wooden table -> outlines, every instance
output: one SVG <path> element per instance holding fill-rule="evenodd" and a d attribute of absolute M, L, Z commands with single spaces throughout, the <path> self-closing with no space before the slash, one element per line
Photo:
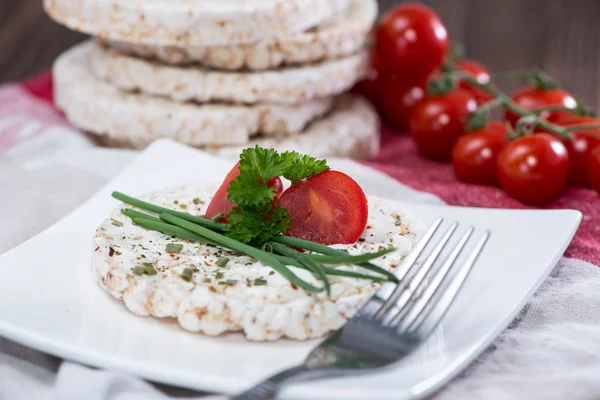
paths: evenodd
<path fill-rule="evenodd" d="M 600 0 L 428 0 L 424 2 L 435 9 L 443 18 L 454 40 L 465 44 L 469 56 L 478 59 L 495 71 L 522 68 L 541 67 L 560 82 L 563 87 L 581 97 L 591 105 L 600 108 L 598 92 L 600 56 L 600 25 L 597 19 L 600 14 Z M 56 24 L 44 15 L 40 0 L 0 0 L 0 82 L 23 79 L 47 68 L 61 51 L 82 40 L 85 36 L 70 31 Z M 379 0 L 383 10 L 400 1 L 394 0 Z M 514 89 L 515 83 L 506 87 Z"/>

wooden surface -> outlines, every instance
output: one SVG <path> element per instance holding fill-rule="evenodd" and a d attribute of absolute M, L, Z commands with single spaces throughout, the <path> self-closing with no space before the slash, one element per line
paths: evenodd
<path fill-rule="evenodd" d="M 454 41 L 465 43 L 469 57 L 480 60 L 495 71 L 520 68 L 541 67 L 560 82 L 565 88 L 582 97 L 591 105 L 600 108 L 598 92 L 600 57 L 600 0 L 426 0 L 443 18 Z M 85 37 L 57 25 L 45 16 L 42 7 L 42 0 L 0 0 L 0 82 L 24 79 L 49 67 L 59 53 Z M 399 2 L 396 0 L 380 0 L 383 10 Z"/>

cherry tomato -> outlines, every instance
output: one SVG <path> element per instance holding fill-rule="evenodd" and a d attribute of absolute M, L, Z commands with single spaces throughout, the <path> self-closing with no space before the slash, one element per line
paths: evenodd
<path fill-rule="evenodd" d="M 547 106 L 555 105 L 562 106 L 572 109 L 577 108 L 577 101 L 568 93 L 559 89 L 540 89 L 533 87 L 524 87 L 513 94 L 512 99 L 519 105 L 527 110 L 533 110 Z M 539 114 L 543 118 L 553 120 L 564 115 L 571 115 L 566 111 L 550 112 L 546 111 Z M 520 117 L 516 114 L 506 109 L 505 117 L 508 122 L 515 126 Z"/>
<path fill-rule="evenodd" d="M 591 153 L 589 164 L 589 173 L 590 183 L 593 188 L 600 194 L 600 146 Z"/>
<path fill-rule="evenodd" d="M 469 60 L 461 60 L 455 63 L 455 68 L 460 71 L 471 74 L 476 79 L 478 83 L 483 84 L 489 83 L 491 78 L 491 74 L 489 70 L 481 64 L 475 61 Z M 475 97 L 479 105 L 485 104 L 486 103 L 493 99 L 493 96 L 479 88 L 473 87 L 462 80 L 459 80 L 459 87 L 471 92 Z"/>
<path fill-rule="evenodd" d="M 382 108 L 387 119 L 394 128 L 401 130 L 405 130 L 409 128 L 411 115 L 415 106 L 425 95 L 425 90 L 427 81 L 424 77 L 417 83 L 412 83 L 407 81 L 401 77 L 395 76 L 387 78 L 383 93 Z"/>
<path fill-rule="evenodd" d="M 406 3 L 396 7 L 384 16 L 376 31 L 377 44 L 383 58 L 395 74 L 409 76 L 417 75 L 424 77 L 429 75 L 437 66 L 441 65 L 447 55 L 449 47 L 449 41 L 447 31 L 438 15 L 429 8 L 421 4 L 413 3 Z"/>
<path fill-rule="evenodd" d="M 470 114 L 477 109 L 477 102 L 471 93 L 461 89 L 456 89 L 446 94 L 426 97 L 414 107 L 410 122 L 410 130 L 422 154 L 429 158 L 441 161 L 450 161 L 453 147 L 460 136 L 464 134 L 464 124 Z"/>
<path fill-rule="evenodd" d="M 491 121 L 485 127 L 480 130 L 469 133 L 459 138 L 452 152 L 452 163 L 454 171 L 458 179 L 466 183 L 497 186 L 499 182 L 496 170 L 497 160 L 499 154 L 508 141 L 507 132 L 505 124 L 498 121 Z"/>
<path fill-rule="evenodd" d="M 511 142 L 503 149 L 498 158 L 497 171 L 502 188 L 512 197 L 524 203 L 537 206 L 546 204 L 557 198 L 567 188 L 569 176 L 569 156 L 566 148 L 560 140 L 552 135 L 545 133 L 541 133 L 519 138 Z"/>
<path fill-rule="evenodd" d="M 600 146 L 600 129 L 593 129 L 591 130 L 575 131 L 571 132 L 573 139 L 563 141 L 569 153 L 570 159 L 570 184 L 573 186 L 589 186 L 588 167 L 591 153 L 595 148 Z M 597 118 L 568 115 L 557 119 L 553 122 L 564 127 L 579 125 L 599 125 L 600 123 Z"/>
<path fill-rule="evenodd" d="M 385 68 L 385 65 L 377 49 L 373 49 L 371 53 L 371 63 L 369 71 L 366 78 L 356 84 L 353 90 L 357 93 L 362 95 L 368 99 L 372 104 L 378 107 L 381 105 L 382 99 L 382 94 L 384 86 L 384 82 L 387 75 Z"/>
<path fill-rule="evenodd" d="M 355 243 L 362 235 L 366 227 L 368 216 L 368 205 L 366 197 L 360 186 L 350 176 L 338 171 L 325 171 L 290 187 L 280 197 L 279 204 L 288 210 L 291 218 L 291 227 L 286 234 L 293 237 L 304 239 L 327 245 Z"/>
<path fill-rule="evenodd" d="M 205 215 L 207 219 L 212 219 L 220 213 L 223 213 L 224 217 L 219 222 L 227 223 L 227 217 L 235 205 L 228 200 L 228 193 L 227 191 L 232 181 L 236 179 L 239 174 L 239 163 L 237 163 L 227 175 L 224 181 L 214 195 L 208 207 Z M 274 187 L 276 195 L 277 193 L 276 202 L 283 191 L 283 184 L 280 178 L 276 177 L 268 181 L 268 186 Z"/>

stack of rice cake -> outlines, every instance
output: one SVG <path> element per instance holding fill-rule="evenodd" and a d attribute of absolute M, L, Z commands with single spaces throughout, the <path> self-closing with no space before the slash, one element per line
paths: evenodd
<path fill-rule="evenodd" d="M 295 150 L 321 157 L 330 156 L 368 158 L 378 149 L 379 120 L 375 111 L 364 99 L 346 92 L 369 71 L 368 36 L 377 15 L 377 0 L 45 0 L 46 11 L 54 19 L 73 29 L 91 34 L 96 38 L 71 48 L 58 58 L 54 66 L 55 101 L 74 125 L 98 136 L 102 143 L 112 146 L 142 148 L 158 138 L 169 138 L 226 156 L 236 157 L 241 149 L 257 144 L 282 150 Z"/>

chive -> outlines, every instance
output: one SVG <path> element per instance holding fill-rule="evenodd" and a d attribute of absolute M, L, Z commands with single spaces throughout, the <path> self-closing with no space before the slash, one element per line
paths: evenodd
<path fill-rule="evenodd" d="M 185 204 L 180 204 L 180 208 L 183 209 L 187 209 L 187 205 Z"/>
<path fill-rule="evenodd" d="M 361 279 L 369 280 L 377 282 L 383 282 L 390 281 L 390 279 L 383 278 L 371 275 L 364 274 L 350 271 L 340 270 L 341 269 L 323 267 L 323 269 L 327 275 L 349 277 Z M 304 269 L 308 269 L 305 267 L 295 259 L 291 257 L 276 255 L 279 260 L 287 265 L 290 265 Z"/>
<path fill-rule="evenodd" d="M 356 256 L 348 255 L 350 254 L 340 255 L 323 255 L 311 254 L 305 255 L 313 260 L 321 263 L 334 265 L 337 264 L 358 264 L 379 258 L 396 250 L 394 249 L 388 249 L 381 247 L 382 250 L 372 253 L 368 253 Z"/>
<path fill-rule="evenodd" d="M 203 203 L 199 198 L 194 198 L 193 200 L 193 204 L 197 205 Z"/>
<path fill-rule="evenodd" d="M 267 280 L 266 280 L 262 278 L 258 278 L 254 280 L 253 283 L 256 286 L 263 286 L 267 285 Z"/>
<path fill-rule="evenodd" d="M 185 268 L 180 275 L 182 279 L 188 282 L 190 282 L 191 281 L 193 276 L 193 272 L 191 269 L 187 268 Z"/>
<path fill-rule="evenodd" d="M 224 285 L 233 286 L 237 284 L 237 281 L 235 280 L 227 280 L 225 281 L 221 281 L 217 283 L 220 285 Z"/>
<path fill-rule="evenodd" d="M 271 240 L 274 241 L 285 244 L 289 246 L 300 248 L 322 254 L 334 256 L 348 255 L 348 253 L 342 250 L 334 249 L 327 246 L 305 240 L 282 235 L 279 235 Z M 357 264 L 366 269 L 386 276 L 390 281 L 395 282 L 399 281 L 395 275 L 384 269 L 374 264 L 367 262 L 362 263 Z"/>
<path fill-rule="evenodd" d="M 160 220 L 160 218 L 131 209 L 122 209 L 120 212 L 126 216 L 130 217 L 131 219 L 138 218 L 143 218 L 151 220 L 157 222 L 162 222 L 162 220 Z"/>
<path fill-rule="evenodd" d="M 181 252 L 183 250 L 184 246 L 181 244 L 174 243 L 170 243 L 166 245 L 165 250 L 168 253 L 172 253 L 177 254 Z"/>
<path fill-rule="evenodd" d="M 168 235 L 172 235 L 186 240 L 195 241 L 216 245 L 215 243 L 208 239 L 176 226 L 163 222 L 157 222 L 144 218 L 133 218 L 134 224 L 144 228 L 161 232 Z"/>
<path fill-rule="evenodd" d="M 226 267 L 230 260 L 228 257 L 221 257 L 217 260 L 216 264 L 217 266 L 222 267 Z"/>
<path fill-rule="evenodd" d="M 222 279 L 224 276 L 225 275 L 221 272 L 217 272 L 215 275 L 215 278 L 218 279 Z"/>
<path fill-rule="evenodd" d="M 331 292 L 330 288 L 330 284 L 328 279 L 320 264 L 312 260 L 305 255 L 289 247 L 279 243 L 271 242 L 273 243 L 269 243 L 275 251 L 282 254 L 282 255 L 291 257 L 295 259 L 323 281 L 323 285 L 326 292 L 329 297 Z"/>
<path fill-rule="evenodd" d="M 225 215 L 223 212 L 220 212 L 211 219 L 212 221 L 217 223 L 222 219 L 226 216 Z"/>
<path fill-rule="evenodd" d="M 261 248 L 262 251 L 265 251 L 272 254 L 273 252 L 273 245 L 269 243 L 265 243 Z"/>
<path fill-rule="evenodd" d="M 137 266 L 132 269 L 132 271 L 134 274 L 139 276 L 144 275 L 148 275 L 150 276 L 157 275 L 157 272 L 153 265 L 149 263 L 143 263 L 139 266 Z"/>
<path fill-rule="evenodd" d="M 159 217 L 163 220 L 195 233 L 199 234 L 224 246 L 246 254 L 271 267 L 287 279 L 298 286 L 310 292 L 320 292 L 322 289 L 316 287 L 304 281 L 298 277 L 282 263 L 276 259 L 270 254 L 262 251 L 246 244 L 240 242 L 201 226 L 195 224 L 176 216 L 162 212 Z"/>
<path fill-rule="evenodd" d="M 124 224 L 120 221 L 113 219 L 111 219 L 112 223 L 111 221 L 112 225 L 119 227 L 122 227 L 123 225 Z"/>
<path fill-rule="evenodd" d="M 159 214 L 164 213 L 173 215 L 183 219 L 214 230 L 222 231 L 226 229 L 226 225 L 221 223 L 217 223 L 205 218 L 194 216 L 190 214 L 177 211 L 166 208 L 147 202 L 132 197 L 116 191 L 112 193 L 112 197 L 132 206 Z"/>

